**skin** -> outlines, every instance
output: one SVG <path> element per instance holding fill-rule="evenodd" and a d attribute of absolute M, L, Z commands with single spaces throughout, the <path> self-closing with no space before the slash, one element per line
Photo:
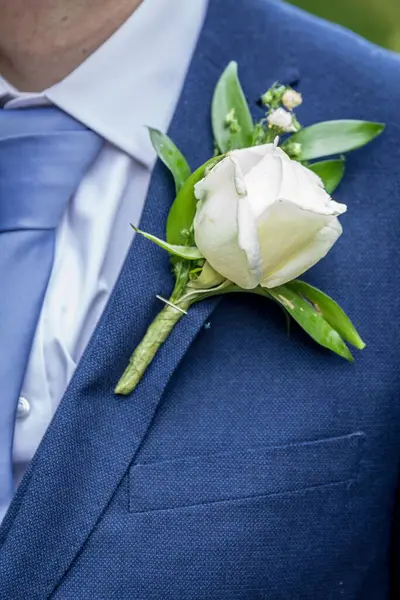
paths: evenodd
<path fill-rule="evenodd" d="M 142 0 L 0 0 L 0 74 L 19 90 L 29 92 L 39 92 L 63 79 L 109 38 L 140 4 Z"/>

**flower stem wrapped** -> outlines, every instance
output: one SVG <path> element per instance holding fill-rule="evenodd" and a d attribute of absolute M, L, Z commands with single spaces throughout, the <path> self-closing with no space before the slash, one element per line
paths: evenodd
<path fill-rule="evenodd" d="M 185 315 L 191 304 L 189 299 L 183 302 L 179 307 L 174 305 L 171 299 L 157 316 L 149 327 L 143 339 L 137 347 L 131 357 L 127 367 L 115 389 L 115 393 L 121 395 L 128 395 L 131 391 L 135 389 L 160 348 L 165 342 L 175 326 Z"/>

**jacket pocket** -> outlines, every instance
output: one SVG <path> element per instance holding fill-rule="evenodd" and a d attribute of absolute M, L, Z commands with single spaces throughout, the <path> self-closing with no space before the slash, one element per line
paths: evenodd
<path fill-rule="evenodd" d="M 240 452 L 227 452 L 138 464 L 132 464 L 129 475 L 129 512 L 144 512 L 179 508 L 197 505 L 255 497 L 296 492 L 304 489 L 348 482 L 356 480 L 365 433 L 357 432 L 349 435 L 295 444 L 251 448 Z"/>

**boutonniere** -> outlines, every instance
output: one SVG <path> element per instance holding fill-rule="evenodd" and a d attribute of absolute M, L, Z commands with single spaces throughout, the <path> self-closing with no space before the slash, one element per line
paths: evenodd
<path fill-rule="evenodd" d="M 185 158 L 170 138 L 156 130 L 150 129 L 151 140 L 159 157 L 171 171 L 176 187 L 176 198 L 172 204 L 166 225 L 166 240 L 160 240 L 149 232 L 135 230 L 170 253 L 175 286 L 170 298 L 157 297 L 166 304 L 148 329 L 142 341 L 135 350 L 115 390 L 117 394 L 127 395 L 134 390 L 159 349 L 180 319 L 184 318 L 192 305 L 213 296 L 234 293 L 252 293 L 277 303 L 319 344 L 352 362 L 353 358 L 347 343 L 362 351 L 365 345 L 349 318 L 334 300 L 321 291 L 298 278 L 326 255 L 341 235 L 342 229 L 339 218 L 348 208 L 332 200 L 331 196 L 344 175 L 345 153 L 367 144 L 383 131 L 383 124 L 353 120 L 340 120 L 324 122 L 303 128 L 295 117 L 295 110 L 302 102 L 301 94 L 289 87 L 275 83 L 260 99 L 266 111 L 260 122 L 254 123 L 238 77 L 236 63 L 231 62 L 217 84 L 212 103 L 211 119 L 215 142 L 215 156 L 192 172 Z M 317 159 L 335 157 L 323 161 Z"/>

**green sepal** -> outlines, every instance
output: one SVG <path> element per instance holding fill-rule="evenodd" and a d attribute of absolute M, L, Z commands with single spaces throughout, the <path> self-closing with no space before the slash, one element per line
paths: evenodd
<path fill-rule="evenodd" d="M 206 261 L 200 270 L 200 273 L 197 278 L 192 280 L 188 285 L 188 287 L 196 289 L 206 289 L 213 288 L 217 286 L 226 281 L 226 278 L 213 269 L 210 264 Z"/>
<path fill-rule="evenodd" d="M 283 285 L 275 288 L 256 292 L 271 297 L 283 307 L 288 313 L 310 336 L 315 341 L 322 346 L 334 352 L 351 363 L 354 359 L 349 349 L 339 333 L 328 322 L 319 311 L 302 296 L 292 289 L 287 285 Z"/>
<path fill-rule="evenodd" d="M 176 189 L 176 193 L 179 193 L 185 182 L 191 174 L 191 169 L 183 155 L 171 139 L 165 134 L 154 128 L 148 127 L 152 144 L 158 156 L 171 172 L 174 178 Z"/>
<path fill-rule="evenodd" d="M 200 252 L 197 248 L 198 247 L 192 246 L 174 245 L 162 240 L 155 236 L 142 231 L 134 226 L 131 225 L 135 232 L 143 236 L 147 239 L 153 242 L 168 252 L 172 255 L 183 259 L 190 260 L 198 260 L 204 258 Z"/>
<path fill-rule="evenodd" d="M 188 235 L 192 228 L 194 218 L 196 210 L 197 200 L 194 193 L 194 187 L 205 175 L 207 169 L 218 162 L 221 157 L 214 157 L 200 167 L 187 179 L 172 205 L 168 216 L 166 230 L 166 239 L 169 244 L 181 245 L 188 241 Z"/>
<path fill-rule="evenodd" d="M 215 89 L 212 102 L 212 125 L 215 142 L 222 153 L 238 148 L 245 148 L 251 146 L 254 126 L 250 111 L 238 77 L 238 67 L 236 62 L 231 61 L 220 78 Z M 226 122 L 227 115 L 233 111 L 238 127 L 238 131 L 233 134 Z"/>
<path fill-rule="evenodd" d="M 286 287 L 301 295 L 311 302 L 317 311 L 321 313 L 323 317 L 341 336 L 345 340 L 360 350 L 364 349 L 366 345 L 363 341 L 349 318 L 339 305 L 330 297 L 318 289 L 303 281 L 296 280 L 286 284 Z"/>
<path fill-rule="evenodd" d="M 303 129 L 289 138 L 283 145 L 283 150 L 288 142 L 301 144 L 301 150 L 297 160 L 303 161 L 312 160 L 317 158 L 345 153 L 361 147 L 367 144 L 377 137 L 385 128 L 384 124 L 358 120 L 336 120 L 332 121 L 322 122 Z"/>
<path fill-rule="evenodd" d="M 332 195 L 339 185 L 345 173 L 345 157 L 334 160 L 327 160 L 308 165 L 308 168 L 318 175 L 321 179 L 328 194 Z"/>

